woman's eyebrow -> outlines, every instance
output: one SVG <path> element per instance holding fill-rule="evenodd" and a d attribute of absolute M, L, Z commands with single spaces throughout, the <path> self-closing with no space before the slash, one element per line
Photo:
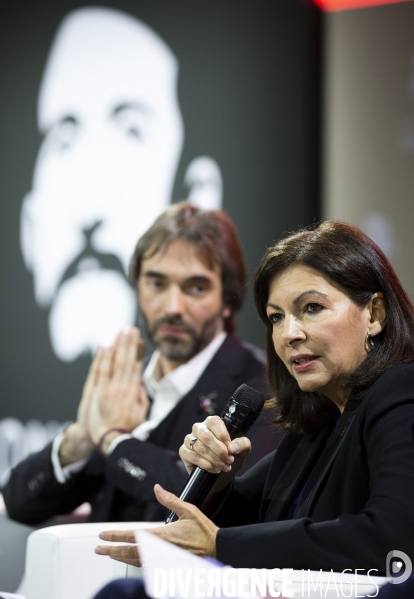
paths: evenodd
<path fill-rule="evenodd" d="M 321 292 L 313 289 L 311 289 L 303 292 L 293 300 L 293 304 L 295 304 L 299 303 L 301 299 L 308 294 L 317 295 L 324 298 L 328 297 L 327 294 Z"/>
<path fill-rule="evenodd" d="M 310 289 L 312 290 L 307 290 L 303 292 L 293 300 L 293 304 L 295 304 L 299 303 L 302 298 L 308 294 L 317 295 L 324 298 L 329 297 L 325 294 L 316 290 Z M 281 310 L 280 306 L 276 305 L 271 302 L 267 302 L 265 307 L 271 307 L 275 309 Z"/>
<path fill-rule="evenodd" d="M 269 307 L 271 307 L 275 309 L 281 310 L 281 308 L 277 305 L 270 302 L 267 302 L 266 304 L 266 308 Z"/>

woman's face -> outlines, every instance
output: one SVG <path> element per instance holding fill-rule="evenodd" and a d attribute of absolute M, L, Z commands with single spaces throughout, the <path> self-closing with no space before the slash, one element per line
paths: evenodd
<path fill-rule="evenodd" d="M 304 265 L 293 265 L 276 277 L 271 283 L 266 312 L 273 327 L 272 336 L 275 350 L 303 391 L 320 391 L 334 402 L 342 411 L 351 390 L 340 386 L 345 376 L 354 372 L 367 355 L 365 344 L 366 336 L 370 329 L 371 315 L 369 306 L 361 309 L 352 302 L 339 286 L 317 271 Z"/>

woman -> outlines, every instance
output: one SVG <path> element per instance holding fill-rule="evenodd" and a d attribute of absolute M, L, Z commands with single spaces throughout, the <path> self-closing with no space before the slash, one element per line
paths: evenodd
<path fill-rule="evenodd" d="M 313 230 L 303 230 L 279 242 L 266 253 L 257 270 L 254 293 L 257 310 L 266 327 L 269 387 L 274 398 L 269 404 L 276 409 L 275 423 L 287 433 L 279 449 L 266 457 L 243 476 L 232 481 L 235 473 L 249 453 L 250 443 L 246 437 L 231 442 L 222 421 L 215 416 L 193 426 L 192 434 L 186 436 L 180 454 L 189 473 L 196 464 L 209 471 L 222 473 L 209 497 L 208 514 L 219 508 L 211 520 L 195 507 L 181 501 L 157 486 L 155 490 L 159 501 L 180 516 L 180 521 L 151 531 L 197 554 L 210 555 L 233 567 L 268 568 L 303 568 L 316 570 L 375 569 L 377 574 L 385 574 L 387 554 L 396 549 L 414 557 L 414 447 L 410 422 L 414 420 L 414 309 L 392 267 L 380 249 L 358 229 L 344 223 L 326 222 Z M 137 564 L 136 548 L 106 548 L 98 551 Z M 134 540 L 123 533 L 104 533 L 105 540 Z"/>

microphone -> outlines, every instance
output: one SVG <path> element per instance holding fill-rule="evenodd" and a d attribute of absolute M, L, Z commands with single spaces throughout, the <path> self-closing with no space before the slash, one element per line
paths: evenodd
<path fill-rule="evenodd" d="M 243 383 L 234 393 L 228 401 L 225 407 L 221 417 L 225 424 L 231 439 L 233 439 L 238 436 L 244 436 L 258 417 L 263 407 L 264 401 L 264 397 L 257 391 Z M 195 505 L 199 507 L 206 497 L 220 474 L 215 474 L 207 472 L 199 467 L 195 467 L 184 486 L 179 496 L 180 499 Z M 165 524 L 179 520 L 176 512 L 170 511 L 166 517 Z"/>

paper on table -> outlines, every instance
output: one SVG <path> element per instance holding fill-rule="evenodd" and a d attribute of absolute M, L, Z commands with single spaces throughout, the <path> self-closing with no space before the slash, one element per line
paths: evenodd
<path fill-rule="evenodd" d="M 251 592 L 250 582 L 253 576 L 254 570 L 241 569 L 235 570 L 224 566 L 214 560 L 200 558 L 161 539 L 145 530 L 137 530 L 136 537 L 144 567 L 143 572 L 147 593 L 150 597 L 157 598 L 193 599 L 197 597 L 262 597 L 278 596 L 283 599 L 283 572 L 287 573 L 289 579 L 284 595 L 296 598 L 331 598 L 346 597 L 350 599 L 367 595 L 374 597 L 379 587 L 386 582 L 386 578 L 369 576 L 345 572 L 298 570 L 256 570 L 259 575 L 264 575 L 268 583 L 272 577 L 272 593 L 267 585 Z M 221 585 L 212 592 L 209 572 L 218 576 Z M 231 575 L 223 589 L 224 575 L 226 571 Z M 240 584 L 239 573 L 247 584 Z M 195 577 L 198 570 L 198 578 L 203 580 L 198 584 Z M 228 584 L 233 584 L 232 590 Z M 236 596 L 232 591 L 237 590 Z"/>
<path fill-rule="evenodd" d="M 136 530 L 136 539 L 139 546 L 139 552 L 142 559 L 145 585 L 147 594 L 151 597 L 159 599 L 173 598 L 178 599 L 183 599 L 212 596 L 221 598 L 228 597 L 228 593 L 224 594 L 220 583 L 227 568 L 215 560 L 208 558 L 201 558 L 166 541 L 161 539 L 145 530 Z M 218 592 L 214 591 L 208 595 L 207 591 L 216 583 Z M 252 598 L 261 596 L 254 594 Z"/>

